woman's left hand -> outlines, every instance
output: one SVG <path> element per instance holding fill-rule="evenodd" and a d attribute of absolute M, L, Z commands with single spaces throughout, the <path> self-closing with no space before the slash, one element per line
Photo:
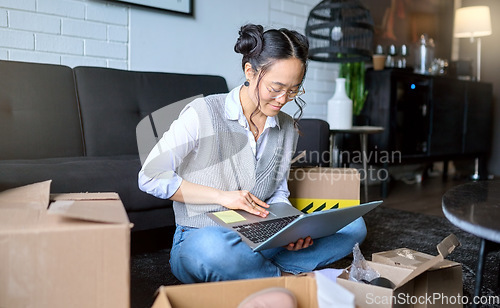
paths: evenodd
<path fill-rule="evenodd" d="M 298 250 L 307 248 L 312 245 L 313 245 L 313 241 L 311 237 L 310 238 L 309 236 L 304 239 L 301 238 L 294 243 L 289 243 L 285 248 L 290 251 L 298 251 Z"/>

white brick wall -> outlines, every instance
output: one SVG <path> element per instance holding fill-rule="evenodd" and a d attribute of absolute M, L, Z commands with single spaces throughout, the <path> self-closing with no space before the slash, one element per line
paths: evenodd
<path fill-rule="evenodd" d="M 87 1 L 77 1 L 55 0 L 37 0 L 37 12 L 48 14 L 77 19 L 84 19 L 86 9 Z"/>
<path fill-rule="evenodd" d="M 335 79 L 338 75 L 339 65 L 331 63 L 323 63 L 315 61 L 309 61 L 307 74 L 305 80 L 304 85 L 306 92 L 303 97 L 307 104 L 305 109 L 303 117 L 308 118 L 317 118 L 326 120 L 327 116 L 327 101 L 333 96 L 335 83 Z M 270 0 L 270 23 L 272 27 L 284 27 L 293 29 L 304 34 L 308 16 L 312 8 L 318 4 L 321 0 Z M 294 113 L 295 107 L 286 105 L 284 110 L 289 113 Z"/>
<path fill-rule="evenodd" d="M 80 65 L 87 65 L 127 69 L 129 61 L 129 7 L 106 1 L 95 0 L 0 0 L 0 59 L 68 65 L 72 67 Z"/>

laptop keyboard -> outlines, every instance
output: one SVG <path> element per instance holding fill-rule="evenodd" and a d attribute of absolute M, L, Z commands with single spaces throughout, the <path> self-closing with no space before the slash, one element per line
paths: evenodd
<path fill-rule="evenodd" d="M 260 222 L 236 226 L 233 226 L 234 229 L 239 232 L 251 241 L 255 243 L 259 243 L 266 240 L 282 229 L 299 216 L 298 214 L 293 216 L 284 217 L 276 219 L 267 220 Z"/>

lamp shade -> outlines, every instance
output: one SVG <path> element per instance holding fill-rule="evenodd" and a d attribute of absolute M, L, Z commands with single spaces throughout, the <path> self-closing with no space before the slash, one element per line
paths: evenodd
<path fill-rule="evenodd" d="M 473 6 L 471 7 L 465 7 L 457 9 L 455 14 L 454 29 L 454 36 L 458 38 L 467 38 L 487 36 L 491 35 L 492 33 L 490 14 L 489 6 Z"/>
<path fill-rule="evenodd" d="M 309 53 L 309 58 L 313 60 L 325 62 L 353 62 L 366 61 L 371 60 L 374 28 L 373 25 L 373 20 L 369 11 L 361 4 L 359 0 L 324 0 L 314 7 L 310 13 L 307 22 L 305 32 L 310 44 Z"/>

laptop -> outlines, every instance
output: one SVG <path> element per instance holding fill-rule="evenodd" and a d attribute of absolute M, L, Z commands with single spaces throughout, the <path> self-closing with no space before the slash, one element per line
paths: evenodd
<path fill-rule="evenodd" d="M 258 251 L 287 245 L 292 242 L 296 242 L 300 238 L 304 238 L 308 236 L 315 239 L 334 234 L 348 224 L 380 205 L 383 201 L 375 201 L 358 205 L 344 208 L 319 211 L 307 214 L 286 203 L 279 203 L 271 204 L 267 210 L 269 213 L 265 219 L 242 210 L 229 210 L 225 211 L 208 213 L 208 217 L 214 221 L 219 225 L 228 228 L 237 232 L 245 243 L 249 245 L 253 251 Z"/>

